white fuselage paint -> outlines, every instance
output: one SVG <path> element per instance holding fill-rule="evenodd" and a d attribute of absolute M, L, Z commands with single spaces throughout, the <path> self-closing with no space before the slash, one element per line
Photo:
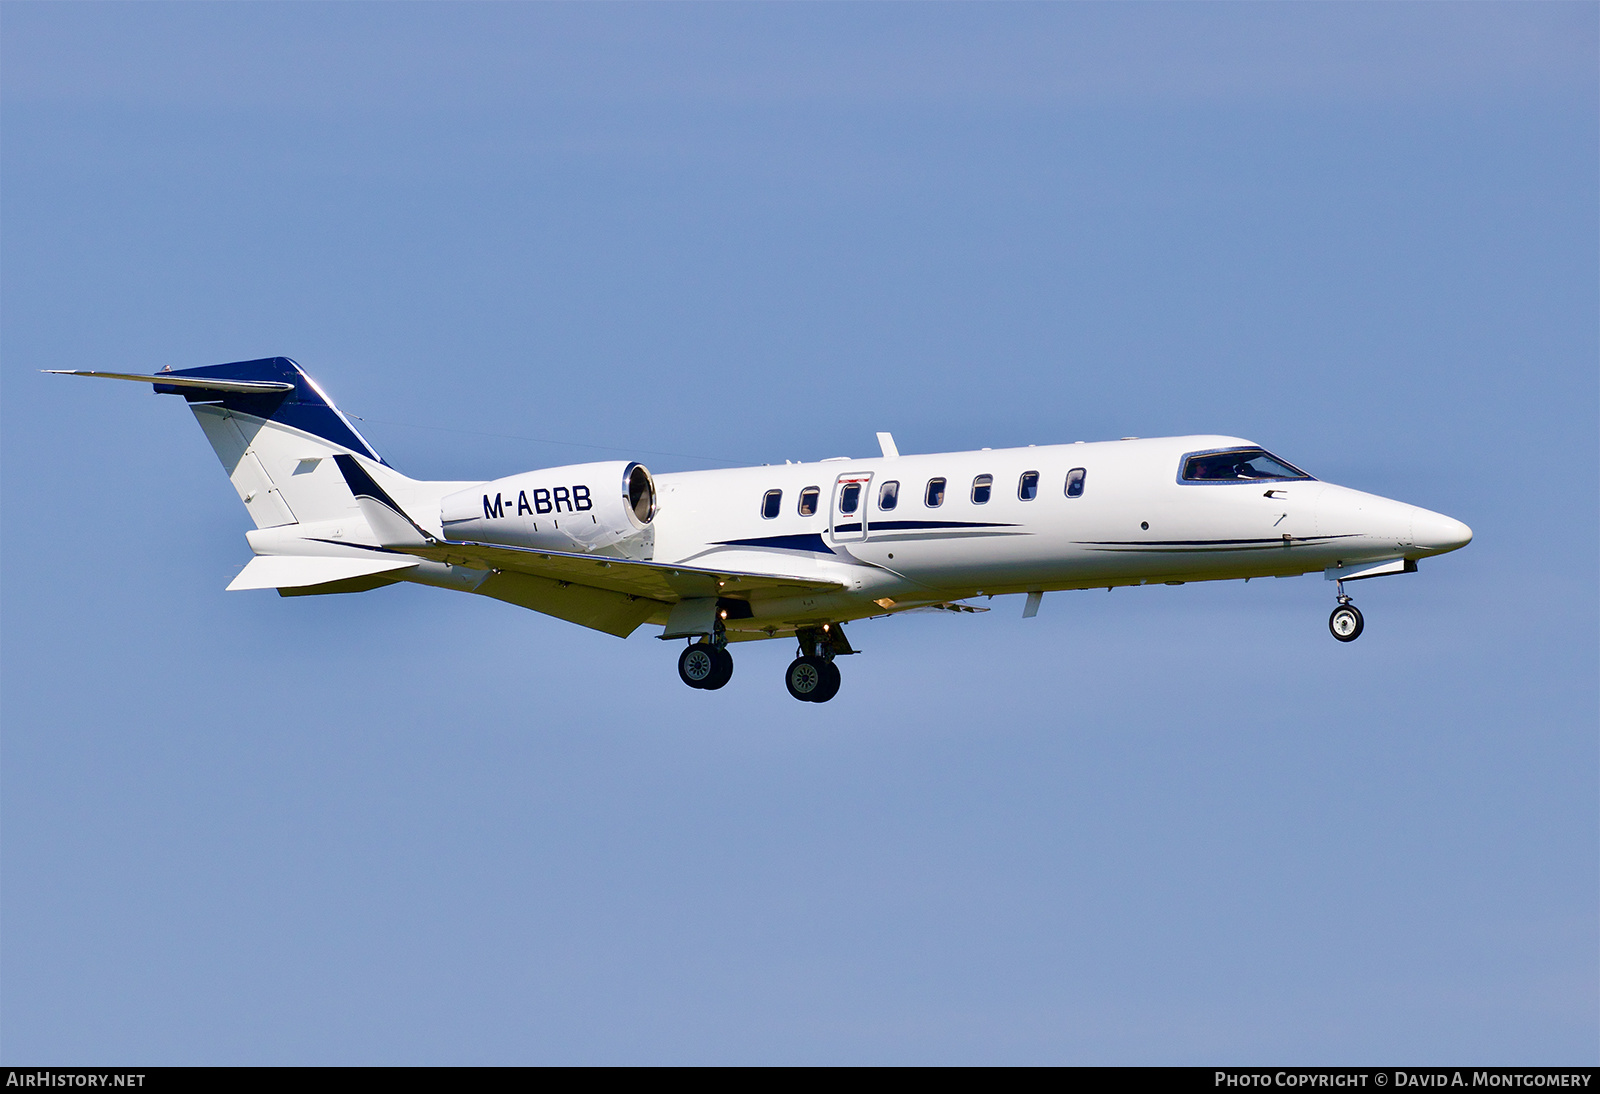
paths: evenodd
<path fill-rule="evenodd" d="M 1463 546 L 1472 534 L 1458 521 L 1414 506 L 1320 481 L 1246 480 L 1181 484 L 1179 466 L 1186 453 L 1252 446 L 1252 441 L 1222 436 L 1192 436 L 819 462 L 659 475 L 654 561 L 825 578 L 845 583 L 847 592 L 811 597 L 751 597 L 753 619 L 728 621 L 731 629 L 759 630 L 776 623 L 854 619 L 925 604 L 983 595 L 1300 574 L 1363 562 L 1426 557 Z M 848 518 L 837 511 L 840 480 L 864 481 L 858 513 Z M 927 484 L 936 477 L 947 480 L 942 505 L 926 505 Z M 763 498 L 771 490 L 783 491 L 779 513 L 769 520 L 762 515 Z M 974 502 L 972 483 L 981 474 L 993 477 L 988 502 Z M 1066 475 L 1077 467 L 1085 473 L 1082 495 L 1066 497 Z M 809 486 L 820 491 L 815 513 L 801 516 L 798 501 Z M 1021 499 L 1018 486 L 1026 472 L 1039 473 L 1036 497 Z M 886 511 L 878 505 L 882 486 L 899 483 L 896 507 Z"/>
<path fill-rule="evenodd" d="M 650 622 L 674 637 L 709 640 L 710 649 L 685 648 L 678 667 L 685 683 L 714 690 L 731 678 L 731 660 L 722 642 L 794 635 L 803 651 L 786 683 L 795 698 L 826 702 L 839 687 L 832 656 L 851 651 L 837 623 L 986 595 L 1028 593 L 1025 615 L 1035 614 L 1043 593 L 1056 590 L 1323 573 L 1338 582 L 1413 571 L 1418 560 L 1465 546 L 1472 531 L 1459 521 L 1415 506 L 1304 477 L 1240 437 L 1196 436 L 901 456 L 888 434 L 879 434 L 883 457 L 651 475 L 639 464 L 617 461 L 547 468 L 480 483 L 412 480 L 387 465 L 295 361 L 277 356 L 149 375 L 80 371 L 81 375 L 144 383 L 187 400 L 256 526 L 247 536 L 255 555 L 229 587 L 301 595 L 354 592 L 403 581 L 477 593 L 621 637 Z M 1342 642 L 1359 636 L 1363 621 L 1342 590 L 1328 628 Z M 928 486 L 943 480 L 943 500 L 930 505 Z M 899 485 L 892 508 L 881 500 L 890 482 Z"/>

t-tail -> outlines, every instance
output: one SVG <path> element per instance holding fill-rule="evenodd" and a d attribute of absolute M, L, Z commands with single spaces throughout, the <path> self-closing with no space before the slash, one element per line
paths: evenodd
<path fill-rule="evenodd" d="M 150 382 L 156 392 L 185 398 L 258 529 L 339 518 L 355 506 L 354 500 L 331 457 L 351 453 L 386 467 L 386 462 L 293 359 L 274 357 L 144 375 L 82 371 L 67 374 Z"/>
<path fill-rule="evenodd" d="M 383 550 L 394 534 L 389 526 L 374 528 L 350 476 L 382 493 L 389 506 L 436 514 L 439 489 L 461 485 L 418 482 L 396 473 L 318 386 L 291 358 L 274 357 L 149 374 L 48 370 L 67 374 L 151 383 L 156 393 L 182 396 L 189 405 L 258 530 L 248 535 L 257 557 L 230 587 L 322 590 L 332 580 L 343 588 L 348 582 L 416 565 L 417 560 Z M 400 520 L 413 543 L 427 535 L 407 518 Z"/>

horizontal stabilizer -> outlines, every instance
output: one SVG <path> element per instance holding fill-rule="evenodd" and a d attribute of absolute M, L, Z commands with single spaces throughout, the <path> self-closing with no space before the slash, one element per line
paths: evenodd
<path fill-rule="evenodd" d="M 312 586 L 404 569 L 418 565 L 419 559 L 403 556 L 388 558 L 361 558 L 288 555 L 258 555 L 252 559 L 227 587 L 228 591 Z"/>
<path fill-rule="evenodd" d="M 294 391 L 295 385 L 287 382 L 234 380 L 230 379 L 188 377 L 170 374 L 143 375 L 83 370 L 40 370 L 47 373 L 112 379 L 155 384 L 170 387 L 217 391 L 228 393 L 253 394 Z"/>

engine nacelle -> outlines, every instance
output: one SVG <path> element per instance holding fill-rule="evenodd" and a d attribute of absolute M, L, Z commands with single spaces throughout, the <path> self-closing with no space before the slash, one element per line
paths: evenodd
<path fill-rule="evenodd" d="M 651 525 L 658 497 L 649 471 L 640 463 L 615 461 L 541 469 L 491 481 L 445 497 L 441 503 L 441 523 L 446 538 L 570 553 L 602 553 L 645 560 L 653 556 L 654 533 Z"/>

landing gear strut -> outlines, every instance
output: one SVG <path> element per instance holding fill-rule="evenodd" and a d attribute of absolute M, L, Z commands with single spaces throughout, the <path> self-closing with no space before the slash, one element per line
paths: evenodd
<path fill-rule="evenodd" d="M 1328 626 L 1334 638 L 1342 642 L 1352 642 L 1362 634 L 1364 622 L 1361 612 L 1354 605 L 1350 597 L 1343 592 L 1343 581 L 1338 581 L 1337 586 L 1337 597 L 1338 605 L 1331 613 Z"/>
<path fill-rule="evenodd" d="M 790 695 L 799 701 L 821 703 L 831 700 L 837 693 L 841 684 L 841 674 L 834 662 L 835 655 L 854 653 L 838 624 L 828 624 L 818 628 L 801 628 L 795 633 L 799 644 L 798 657 L 788 665 L 785 675 L 785 683 Z"/>
<path fill-rule="evenodd" d="M 727 652 L 725 632 L 719 620 L 715 633 L 709 639 L 702 637 L 690 643 L 680 656 L 678 663 L 678 671 L 683 682 L 692 688 L 704 690 L 717 690 L 727 684 L 731 678 L 734 666 L 732 656 Z"/>

